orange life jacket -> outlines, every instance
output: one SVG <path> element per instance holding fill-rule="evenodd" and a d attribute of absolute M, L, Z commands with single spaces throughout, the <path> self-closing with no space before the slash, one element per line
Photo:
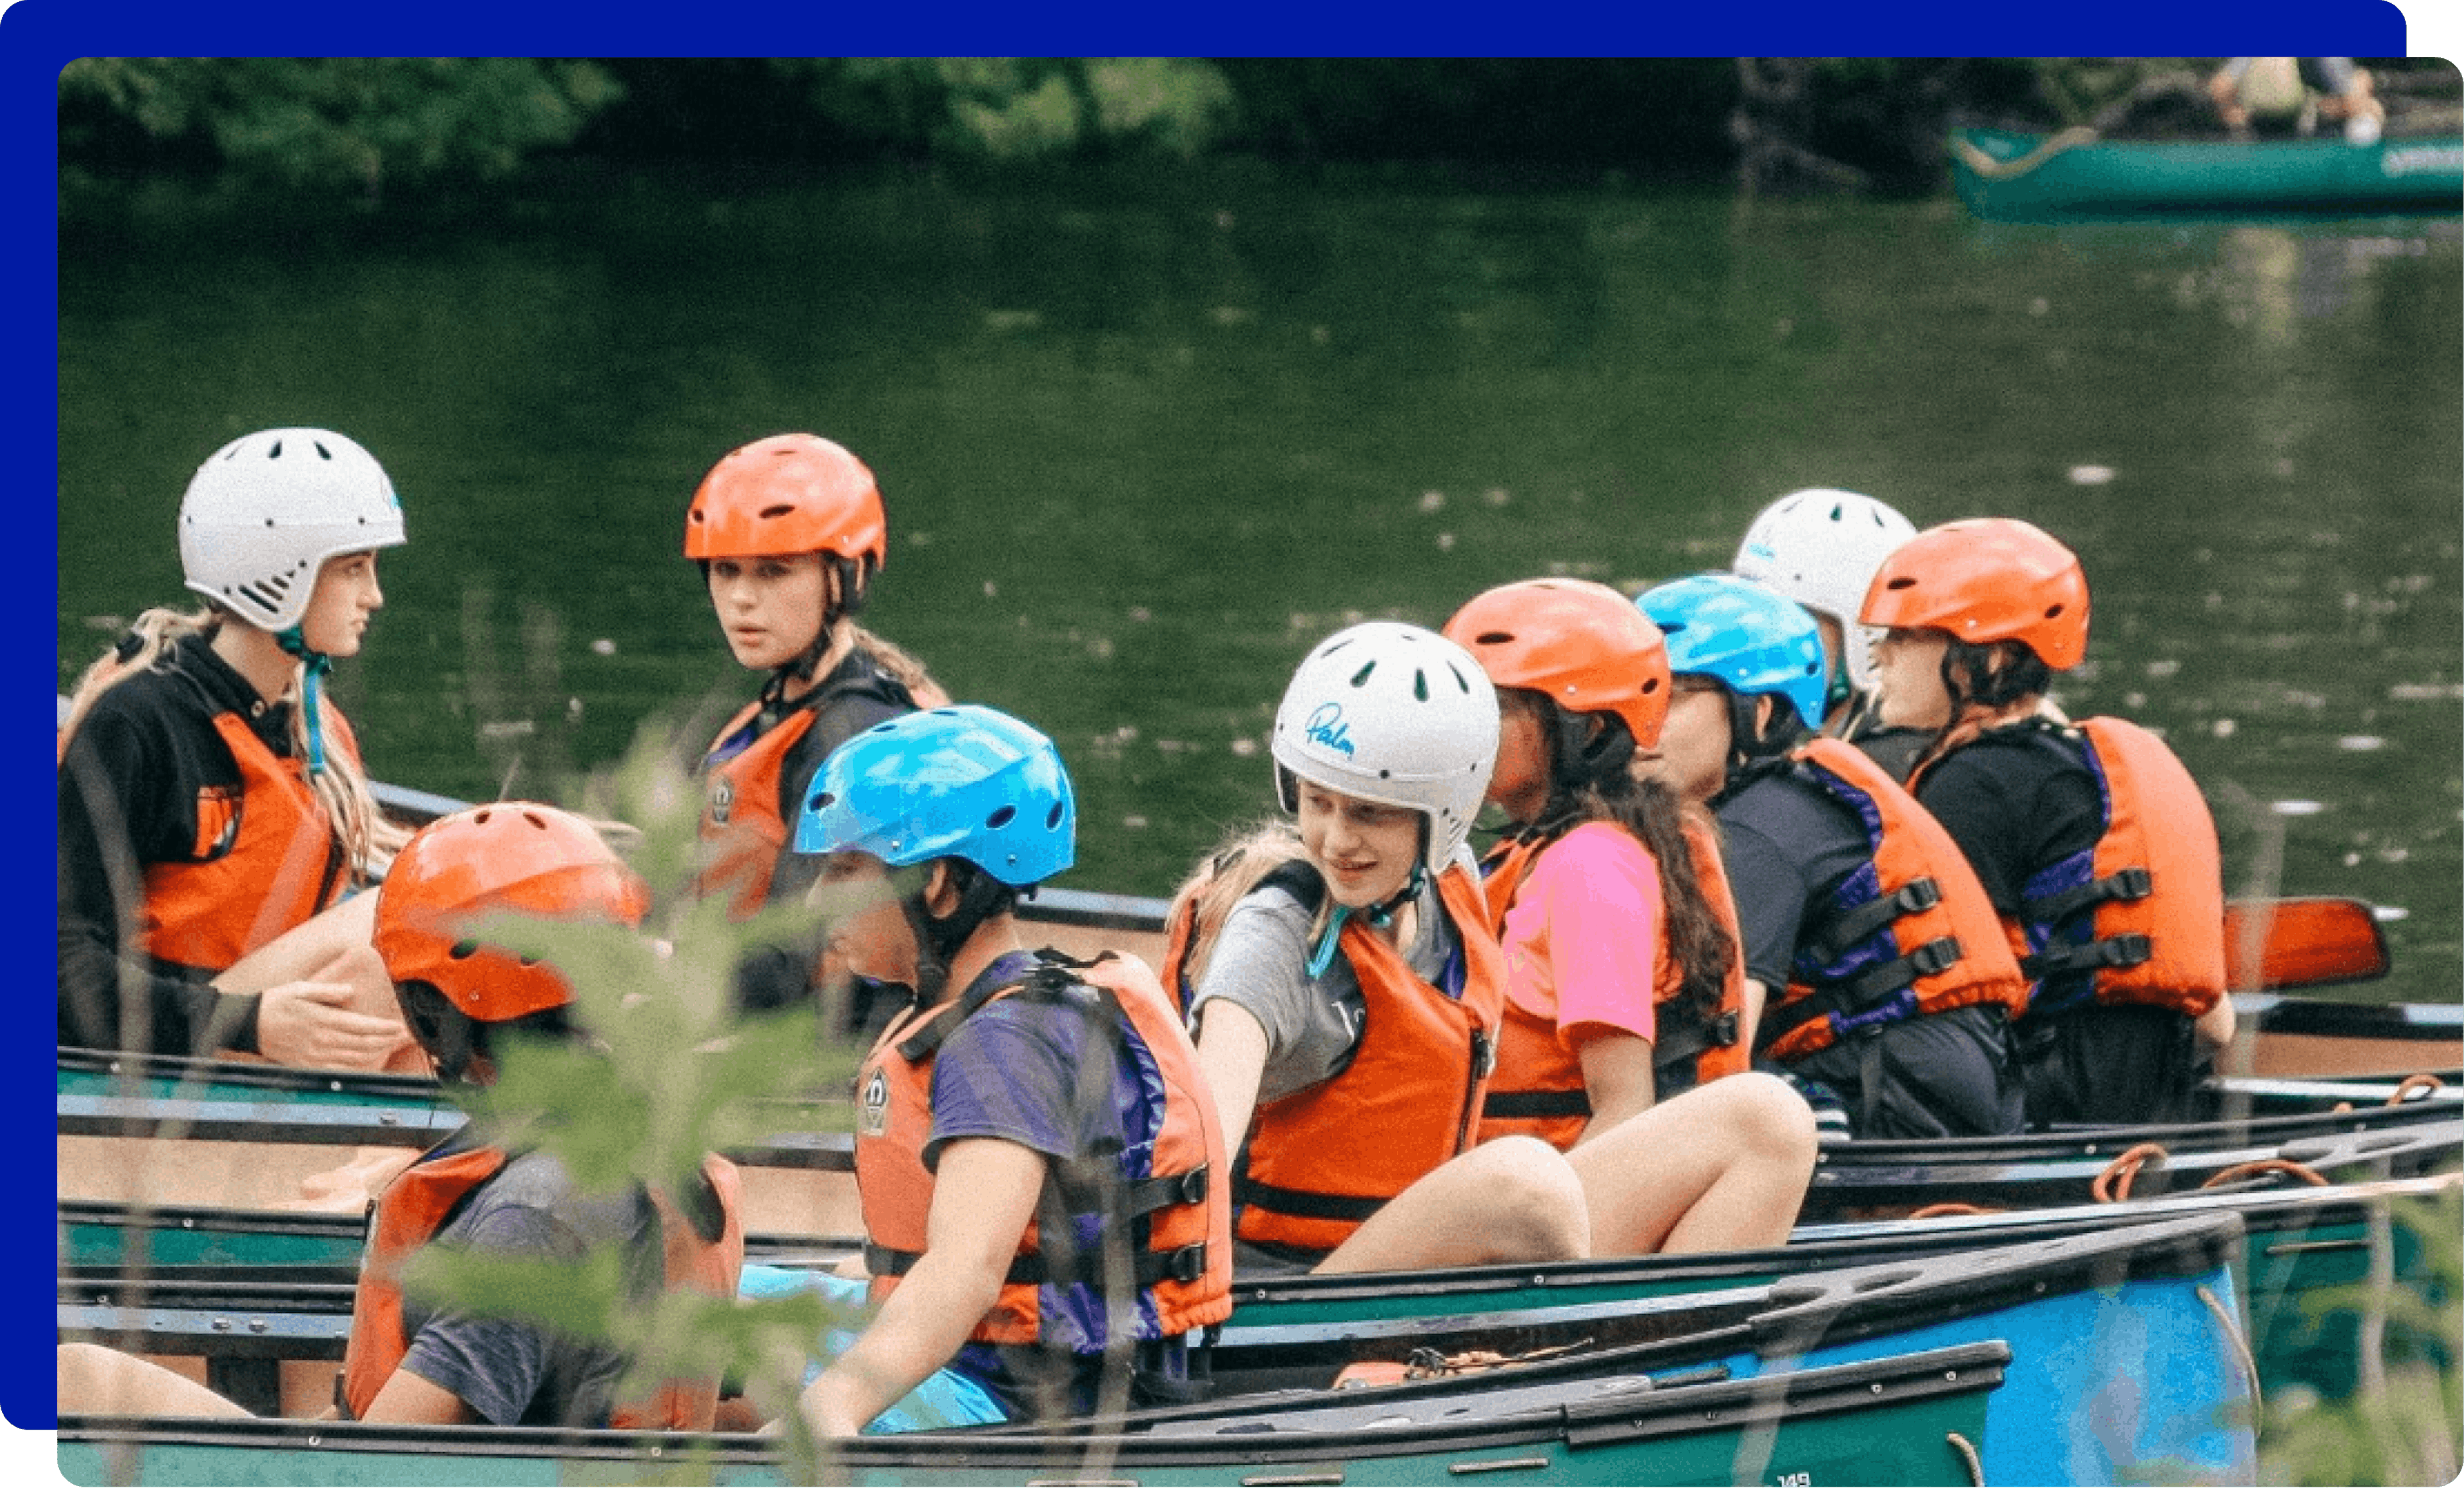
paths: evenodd
<path fill-rule="evenodd" d="M 1347 918 L 1337 940 L 1365 996 L 1364 1024 L 1347 1068 L 1328 1082 L 1259 1105 L 1234 1187 L 1237 1234 L 1244 1239 L 1311 1251 L 1332 1250 L 1386 1202 L 1469 1146 L 1491 1066 L 1504 999 L 1504 955 L 1488 927 L 1482 892 L 1467 868 L 1457 863 L 1438 875 L 1439 896 L 1462 945 L 1463 987 L 1453 997 L 1413 973 L 1400 952 L 1356 917 Z"/>
<path fill-rule="evenodd" d="M 1507 1134 L 1532 1134 L 1565 1150 L 1578 1139 L 1592 1112 L 1578 1053 L 1560 1042 L 1555 1020 L 1538 1017 L 1510 998 L 1506 999 L 1495 1075 L 1485 1096 L 1477 1142 Z M 1683 968 L 1669 952 L 1664 916 L 1653 929 L 1655 1032 L 1652 1050 L 1656 1097 L 1664 1098 L 1706 1081 L 1746 1070 L 1749 1058 L 1742 1034 L 1744 981 L 1741 950 L 1733 953 L 1718 1009 L 1708 1020 L 1675 1001 L 1683 988 Z M 1501 840 L 1484 863 L 1483 889 L 1492 932 L 1503 936 L 1506 913 L 1539 858 L 1563 833 Z M 1682 817 L 1698 888 L 1736 942 L 1736 915 L 1715 834 L 1696 812 Z"/>
<path fill-rule="evenodd" d="M 2213 821 L 2193 778 L 2161 738 L 2126 720 L 2097 716 L 2061 732 L 2079 741 L 2101 798 L 2105 828 L 2095 845 L 2042 869 L 2021 886 L 2021 911 L 2004 922 L 2010 943 L 2029 982 L 2029 1014 L 2065 1012 L 2070 1004 L 2049 1007 L 2042 993 L 2047 977 L 2092 970 L 2093 1000 L 2108 1005 L 2145 1004 L 2169 1007 L 2193 1019 L 2209 1011 L 2226 992 L 2220 856 Z"/>
<path fill-rule="evenodd" d="M 1057 997 L 1090 989 L 1111 1027 L 1143 1048 L 1161 1083 L 1164 1114 L 1151 1145 L 1137 1153 L 1095 1154 L 1084 1165 L 1054 1164 L 994 1306 L 973 1328 L 972 1341 L 1004 1345 L 1037 1344 L 1042 1338 L 1045 1290 L 1069 1287 L 1089 1294 L 1065 1305 L 1079 1320 L 1130 1317 L 1140 1340 L 1173 1338 L 1229 1317 L 1231 1307 L 1230 1166 L 1216 1106 L 1199 1073 L 1195 1050 L 1169 998 L 1143 961 L 1108 952 L 1086 963 L 1047 951 L 1022 978 L 999 962 L 956 1000 L 905 1015 L 882 1034 L 858 1075 L 855 1167 L 867 1234 L 866 1260 L 876 1303 L 891 1292 L 924 1253 L 936 1179 L 921 1158 L 932 1127 L 931 1076 L 938 1047 L 964 1019 L 1004 996 Z M 1144 1236 L 1131 1260 L 1140 1302 L 1127 1309 L 1103 1305 L 1108 1257 L 1100 1251 L 1066 1258 L 1055 1254 L 1046 1237 L 1069 1244 L 1080 1214 L 1103 1214 L 1107 1234 Z"/>
<path fill-rule="evenodd" d="M 787 706 L 775 723 L 734 753 L 723 753 L 732 742 L 756 723 L 767 697 L 746 704 L 720 732 L 705 757 L 706 789 L 699 833 L 705 846 L 703 867 L 693 886 L 696 897 L 727 896 L 733 919 L 749 918 L 766 904 L 776 864 L 791 839 L 793 818 L 804 803 L 781 801 L 781 774 L 792 749 L 811 731 L 825 706 L 844 699 L 868 696 L 912 709 L 913 699 L 899 683 L 876 672 L 824 683 Z"/>
<path fill-rule="evenodd" d="M 1831 921 L 1819 938 L 1799 940 L 1789 984 L 1776 1006 L 1767 1009 L 1758 1042 L 1767 1057 L 1785 1062 L 1811 1055 L 1859 1030 L 1979 1003 L 1996 1003 L 2014 1016 L 2024 1002 L 2025 985 L 1985 890 L 1956 842 L 1916 799 L 1862 750 L 1840 740 L 1818 737 L 1792 754 L 1792 772 L 1850 809 L 1866 836 L 1872 861 L 1844 879 L 1833 891 Z"/>
<path fill-rule="evenodd" d="M 423 1158 L 394 1179 L 372 1205 L 368 1236 L 357 1287 L 342 1376 L 342 1397 L 352 1417 L 362 1419 L 408 1352 L 399 1275 L 401 1267 L 440 1230 L 467 1196 L 507 1166 L 508 1154 L 498 1148 L 479 1147 Z M 733 1163 L 712 1155 L 702 1167 L 720 1204 L 724 1226 L 716 1241 L 702 1240 L 687 1220 L 661 1205 L 665 1287 L 733 1299 L 738 1286 L 744 1254 L 739 1178 Z M 718 1381 L 670 1380 L 648 1401 L 617 1404 L 608 1424 L 617 1429 L 708 1431 L 713 1426 Z"/>
<path fill-rule="evenodd" d="M 344 856 L 328 813 L 308 781 L 303 761 L 276 755 L 237 712 L 224 711 L 211 720 L 237 764 L 242 780 L 236 793 L 217 789 L 200 794 L 194 861 L 150 863 L 143 868 L 142 948 L 158 961 L 218 973 L 327 908 L 342 886 Z M 337 754 L 357 761 L 356 741 L 338 712 L 331 712 L 329 745 Z"/>

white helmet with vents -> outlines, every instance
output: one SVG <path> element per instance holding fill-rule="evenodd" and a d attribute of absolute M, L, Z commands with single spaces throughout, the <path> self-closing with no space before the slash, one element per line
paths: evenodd
<path fill-rule="evenodd" d="M 1735 575 L 1765 584 L 1813 611 L 1832 617 L 1841 626 L 1843 658 L 1850 687 L 1868 691 L 1874 684 L 1870 628 L 1859 624 L 1859 615 L 1874 575 L 1890 554 L 1915 535 L 1914 525 L 1895 509 L 1870 495 L 1818 487 L 1792 492 L 1768 505 L 1751 523 L 1731 564 Z"/>
<path fill-rule="evenodd" d="M 1271 740 L 1279 798 L 1287 810 L 1298 810 L 1296 777 L 1356 799 L 1418 810 L 1428 818 L 1424 864 L 1434 876 L 1461 850 L 1485 794 L 1499 741 L 1500 713 L 1493 686 L 1471 654 L 1436 632 L 1397 622 L 1370 622 L 1344 629 L 1320 644 L 1298 667 L 1279 707 Z"/>
<path fill-rule="evenodd" d="M 400 503 L 386 473 L 369 452 L 346 436 L 321 429 L 287 427 L 250 433 L 225 446 L 200 467 L 184 494 L 179 523 L 180 549 L 187 586 L 260 628 L 279 632 L 300 622 L 321 566 L 329 557 L 403 544 L 407 540 Z"/>

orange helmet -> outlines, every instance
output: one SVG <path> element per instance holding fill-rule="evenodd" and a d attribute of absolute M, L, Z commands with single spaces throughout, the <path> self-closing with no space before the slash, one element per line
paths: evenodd
<path fill-rule="evenodd" d="M 438 819 L 420 829 L 397 855 L 379 891 L 373 943 L 394 982 L 432 984 L 456 1011 L 480 1023 L 502 1023 L 572 1001 L 571 986 L 556 969 L 468 939 L 469 927 L 492 911 L 517 911 L 548 919 L 639 924 L 648 908 L 647 888 L 585 821 L 557 808 L 527 802 L 499 802 L 477 806 Z"/>
<path fill-rule="evenodd" d="M 1671 677 L 1663 637 L 1657 626 L 1617 591 L 1591 580 L 1554 578 L 1518 581 L 1490 589 L 1464 604 L 1444 626 L 1443 634 L 1476 658 L 1495 687 L 1540 691 L 1567 714 L 1613 711 L 1624 721 L 1637 748 L 1655 746 L 1667 710 Z"/>
<path fill-rule="evenodd" d="M 759 440 L 731 452 L 711 469 L 696 491 L 687 515 L 684 554 L 695 560 L 822 553 L 863 561 L 866 571 L 877 571 L 886 559 L 886 517 L 872 472 L 845 448 L 810 433 L 788 433 Z"/>
<path fill-rule="evenodd" d="M 2089 591 L 2078 558 L 2064 545 L 2030 523 L 2013 518 L 1976 518 L 1950 522 L 1923 532 L 1886 557 L 1869 588 L 1859 619 L 1866 624 L 1907 629 L 1939 629 L 1966 643 L 2020 642 L 2050 668 L 2063 671 L 2084 659 L 2089 623 Z"/>

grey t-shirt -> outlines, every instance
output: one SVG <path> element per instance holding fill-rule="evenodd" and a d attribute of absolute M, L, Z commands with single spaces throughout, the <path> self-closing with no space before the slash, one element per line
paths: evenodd
<path fill-rule="evenodd" d="M 1195 1028 L 1208 1001 L 1221 996 L 1253 1015 L 1266 1033 L 1268 1052 L 1258 1094 L 1260 1104 L 1287 1096 L 1331 1079 L 1348 1066 L 1362 1031 L 1366 1001 L 1348 959 L 1337 953 L 1315 979 L 1306 974 L 1312 912 L 1279 886 L 1267 885 L 1244 897 L 1226 916 L 1190 1008 Z M 1435 984 L 1460 945 L 1433 882 L 1425 883 L 1417 899 L 1413 940 L 1403 950 L 1405 961 L 1417 974 Z"/>
<path fill-rule="evenodd" d="M 410 1341 L 402 1367 L 460 1397 L 489 1424 L 605 1427 L 626 1360 L 605 1346 L 589 1346 L 538 1323 L 430 1307 L 406 1296 L 403 1325 Z M 659 1220 L 653 1205 L 640 1193 L 611 1197 L 580 1194 L 559 1161 L 544 1152 L 520 1154 L 473 1193 L 429 1243 L 509 1258 L 578 1260 L 602 1245 L 623 1246 L 630 1295 L 647 1299 L 659 1293 L 664 1260 Z"/>

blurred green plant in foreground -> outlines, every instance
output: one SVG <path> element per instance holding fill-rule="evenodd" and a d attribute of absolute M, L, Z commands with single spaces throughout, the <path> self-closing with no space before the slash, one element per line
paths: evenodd
<path fill-rule="evenodd" d="M 817 947 L 827 924 L 856 907 L 818 892 L 808 906 L 780 906 L 737 924 L 719 898 L 697 899 L 688 891 L 700 863 L 700 787 L 682 763 L 679 729 L 653 722 L 616 765 L 589 779 L 569 806 L 593 820 L 651 886 L 653 907 L 641 930 L 492 913 L 468 928 L 472 938 L 557 965 L 574 989 L 573 1019 L 584 1039 L 509 1039 L 492 1087 L 452 1091 L 493 1143 L 557 1155 L 582 1191 L 614 1195 L 638 1185 L 678 1210 L 689 1210 L 704 1154 L 790 1135 L 847 1129 L 846 1095 L 862 1051 L 828 1038 L 835 997 L 749 1017 L 736 1011 L 733 988 L 737 960 L 756 945 Z M 811 1293 L 749 1302 L 674 1290 L 645 1301 L 630 1292 L 621 1256 L 606 1250 L 579 1264 L 473 1256 L 429 1246 L 406 1268 L 405 1286 L 435 1303 L 533 1322 L 624 1351 L 632 1362 L 616 1398 L 647 1399 L 662 1381 L 691 1377 L 737 1379 L 765 1420 L 789 1419 L 806 1363 L 826 1327 L 848 1324 L 844 1313 Z M 813 1443 L 791 1434 L 790 1468 L 809 1480 Z"/>
<path fill-rule="evenodd" d="M 2436 1198 L 2400 1203 L 2371 1224 L 2369 1275 L 2364 1281 L 2321 1292 L 2305 1302 L 2314 1321 L 2348 1313 L 2359 1324 L 2360 1375 L 2353 1397 L 2330 1404 L 2304 1390 L 2266 1401 L 2259 1481 L 2300 1484 L 2453 1484 L 2464 1468 L 2464 1195 L 2452 1189 Z M 2430 1283 L 2420 1290 L 2395 1284 L 2395 1250 L 2400 1238 L 2419 1246 L 2418 1271 Z"/>

